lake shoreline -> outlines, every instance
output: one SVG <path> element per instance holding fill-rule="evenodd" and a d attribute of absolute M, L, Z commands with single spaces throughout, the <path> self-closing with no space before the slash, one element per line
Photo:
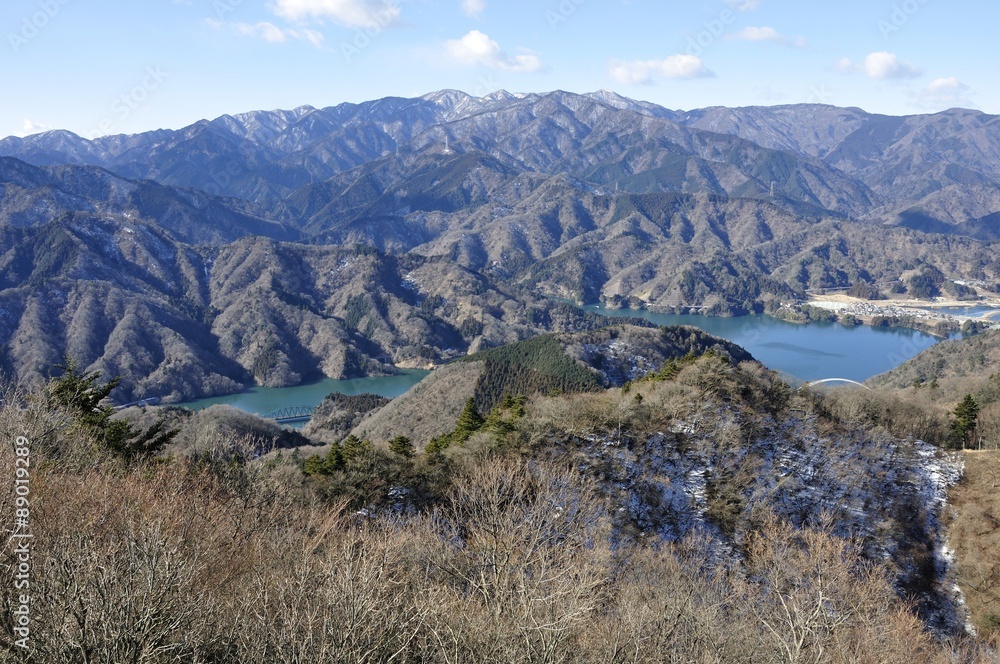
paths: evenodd
<path fill-rule="evenodd" d="M 574 306 L 611 318 L 642 318 L 657 325 L 690 325 L 742 346 L 769 368 L 780 373 L 792 382 L 813 380 L 837 376 L 861 381 L 894 368 L 919 352 L 948 337 L 931 334 L 931 330 L 897 327 L 858 326 L 807 320 L 787 320 L 768 314 L 749 314 L 741 316 L 711 316 L 693 313 L 682 314 L 657 312 L 653 309 L 610 308 L 600 303 Z M 342 380 L 324 378 L 293 386 L 275 388 L 248 386 L 239 392 L 176 403 L 169 405 L 198 410 L 216 404 L 227 404 L 262 416 L 288 406 L 316 407 L 329 393 L 358 394 L 368 392 L 394 398 L 414 385 L 433 370 L 396 367 L 400 373 L 393 376 L 372 376 Z"/>
<path fill-rule="evenodd" d="M 371 376 L 339 380 L 326 378 L 286 387 L 247 386 L 243 391 L 163 405 L 198 410 L 216 405 L 229 405 L 262 416 L 289 406 L 313 408 L 318 405 L 331 393 L 339 393 L 353 395 L 369 393 L 392 398 L 401 394 L 429 374 L 430 370 L 400 368 L 399 373 L 387 376 Z"/>
<path fill-rule="evenodd" d="M 579 306 L 584 310 L 614 318 L 639 317 L 658 325 L 690 325 L 740 345 L 769 368 L 795 380 L 806 382 L 831 377 L 849 378 L 860 382 L 896 367 L 925 349 L 953 335 L 937 336 L 926 330 L 893 326 L 847 325 L 835 321 L 788 320 L 769 314 L 750 314 L 732 317 L 708 316 L 700 314 L 663 314 L 650 309 L 609 308 L 603 303 Z"/>
<path fill-rule="evenodd" d="M 929 300 L 907 299 L 868 300 L 841 294 L 813 296 L 802 304 L 834 313 L 839 317 L 851 316 L 869 326 L 880 319 L 895 319 L 901 326 L 920 330 L 939 337 L 948 338 L 949 333 L 960 330 L 972 325 L 980 330 L 1000 326 L 993 317 L 1000 314 L 1000 301 L 989 299 L 968 301 L 939 298 Z M 970 311 L 961 313 L 953 313 L 963 308 Z"/>

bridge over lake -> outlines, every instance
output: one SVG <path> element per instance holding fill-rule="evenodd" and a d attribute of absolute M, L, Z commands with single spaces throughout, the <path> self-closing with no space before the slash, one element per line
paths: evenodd
<path fill-rule="evenodd" d="M 279 423 L 303 421 L 309 420 L 313 414 L 314 408 L 300 405 L 292 405 L 271 412 L 263 416 L 266 419 L 273 419 Z"/>
<path fill-rule="evenodd" d="M 811 387 L 822 384 L 837 383 L 844 383 L 861 387 L 869 391 L 872 389 L 862 383 L 851 379 L 843 378 L 828 378 L 809 382 L 804 386 Z"/>
<path fill-rule="evenodd" d="M 141 407 L 153 405 L 159 405 L 160 401 L 160 396 L 152 396 L 139 400 L 113 407 L 117 410 L 122 410 L 131 407 Z"/>

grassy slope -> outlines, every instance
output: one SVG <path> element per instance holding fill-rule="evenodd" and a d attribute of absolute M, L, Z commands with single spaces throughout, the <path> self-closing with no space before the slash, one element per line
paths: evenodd
<path fill-rule="evenodd" d="M 1000 635 L 1000 450 L 965 452 L 965 475 L 951 497 L 954 513 L 949 532 L 949 543 L 954 548 L 957 561 L 958 580 L 971 613 L 973 623 L 983 636 Z"/>
<path fill-rule="evenodd" d="M 465 401 L 474 391 L 478 380 L 484 369 L 484 362 L 459 362 L 440 367 L 404 394 L 393 400 L 389 404 L 363 420 L 353 432 L 356 436 L 374 441 L 387 441 L 398 435 L 405 435 L 419 445 L 435 437 L 451 431 Z"/>

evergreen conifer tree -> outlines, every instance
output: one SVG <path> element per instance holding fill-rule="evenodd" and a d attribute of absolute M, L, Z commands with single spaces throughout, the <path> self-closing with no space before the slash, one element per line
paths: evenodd
<path fill-rule="evenodd" d="M 454 431 L 454 436 L 459 442 L 463 442 L 482 427 L 484 423 L 484 419 L 477 410 L 474 397 L 470 396 L 467 400 L 463 409 L 456 423 L 456 427 Z"/>
<path fill-rule="evenodd" d="M 392 439 L 389 443 L 389 451 L 404 458 L 409 459 L 414 456 L 414 447 L 410 439 L 406 436 L 400 435 Z"/>
<path fill-rule="evenodd" d="M 151 456 L 161 451 L 168 442 L 178 434 L 177 430 L 167 430 L 162 419 L 144 431 L 136 429 L 129 420 L 124 418 L 112 419 L 116 411 L 112 406 L 102 403 L 122 379 L 115 378 L 106 383 L 100 383 L 101 371 L 81 372 L 75 359 L 68 356 L 60 367 L 64 373 L 49 383 L 47 394 L 52 403 L 67 410 L 78 426 L 96 442 L 98 446 L 128 462 Z"/>
<path fill-rule="evenodd" d="M 966 394 L 954 411 L 955 419 L 952 424 L 955 446 L 964 449 L 972 442 L 978 422 L 979 404 L 971 394 Z"/>

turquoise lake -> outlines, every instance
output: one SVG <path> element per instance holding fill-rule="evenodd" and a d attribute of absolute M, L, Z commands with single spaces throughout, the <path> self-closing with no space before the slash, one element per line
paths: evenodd
<path fill-rule="evenodd" d="M 903 328 L 874 328 L 867 326 L 846 327 L 838 323 L 793 324 L 763 314 L 731 318 L 720 318 L 689 314 L 659 314 L 643 310 L 621 309 L 607 309 L 600 305 L 586 305 L 583 309 L 613 317 L 640 317 L 659 325 L 691 325 L 738 344 L 767 366 L 799 381 L 811 381 L 829 378 L 844 378 L 861 381 L 894 368 L 942 339 L 919 331 Z"/>
<path fill-rule="evenodd" d="M 826 378 L 844 378 L 860 381 L 893 368 L 941 340 L 931 335 L 910 329 L 896 328 L 846 327 L 837 323 L 792 324 L 766 315 L 720 318 L 688 314 L 679 315 L 627 309 L 611 310 L 599 305 L 587 305 L 583 309 L 611 317 L 639 317 L 660 325 L 691 325 L 743 346 L 757 359 L 794 382 L 819 380 Z M 402 375 L 344 380 L 327 379 L 310 384 L 283 388 L 256 387 L 240 393 L 177 404 L 195 410 L 217 404 L 226 404 L 261 415 L 292 406 L 316 407 L 328 393 L 337 392 L 350 395 L 372 393 L 391 398 L 401 395 L 429 373 L 421 370 L 407 370 Z"/>
<path fill-rule="evenodd" d="M 294 406 L 316 407 L 328 394 L 335 392 L 350 395 L 369 393 L 391 398 L 401 395 L 430 372 L 423 370 L 405 370 L 401 375 L 382 377 L 373 377 L 343 380 L 325 379 L 314 383 L 282 388 L 254 387 L 240 393 L 203 399 L 177 404 L 192 409 L 201 409 L 217 404 L 227 404 L 258 415 L 264 415 L 283 408 Z"/>

